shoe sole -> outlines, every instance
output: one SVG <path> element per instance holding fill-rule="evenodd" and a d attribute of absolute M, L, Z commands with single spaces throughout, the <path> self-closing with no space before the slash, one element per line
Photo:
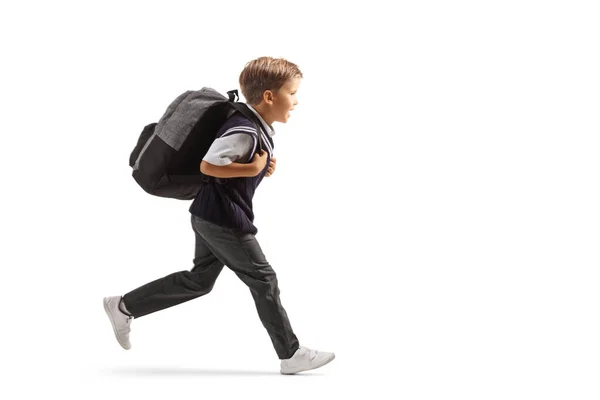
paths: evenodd
<path fill-rule="evenodd" d="M 335 354 L 331 353 L 333 354 L 328 358 L 319 363 L 312 366 L 308 368 L 298 368 L 286 370 L 280 370 L 281 374 L 286 375 L 290 375 L 305 371 L 313 370 L 321 367 L 329 363 L 335 359 Z"/>
<path fill-rule="evenodd" d="M 127 347 L 123 344 L 121 342 L 117 331 L 115 325 L 114 319 L 110 310 L 108 306 L 108 302 L 107 300 L 103 300 L 104 309 L 111 323 L 115 337 L 117 341 L 122 348 L 126 350 L 128 350 L 132 347 Z"/>

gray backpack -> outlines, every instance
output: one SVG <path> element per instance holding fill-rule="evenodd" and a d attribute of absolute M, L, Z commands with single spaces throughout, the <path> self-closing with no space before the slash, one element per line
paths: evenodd
<path fill-rule="evenodd" d="M 260 124 L 255 114 L 243 103 L 239 101 L 237 89 L 227 92 L 229 99 L 213 89 L 205 87 L 198 91 L 187 91 L 176 98 L 169 106 L 159 121 L 145 126 L 138 139 L 137 144 L 130 155 L 129 164 L 133 169 L 132 175 L 136 182 L 149 194 L 162 197 L 184 200 L 190 200 L 195 197 L 200 187 L 207 179 L 200 171 L 200 164 L 215 138 L 219 129 L 234 113 L 239 112 L 255 124 L 258 133 Z M 258 153 L 263 149 L 259 134 Z"/>

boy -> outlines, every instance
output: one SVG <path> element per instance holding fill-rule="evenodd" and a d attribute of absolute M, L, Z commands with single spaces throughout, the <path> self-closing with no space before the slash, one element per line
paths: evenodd
<path fill-rule="evenodd" d="M 194 266 L 190 271 L 176 272 L 142 286 L 124 295 L 104 298 L 104 306 L 119 344 L 126 349 L 130 349 L 129 333 L 132 319 L 173 306 L 209 293 L 225 264 L 250 288 L 260 318 L 270 337 L 281 364 L 281 374 L 292 374 L 321 367 L 336 358 L 333 353 L 321 352 L 300 346 L 280 301 L 278 283 L 275 272 L 267 261 L 255 237 L 257 229 L 253 224 L 252 198 L 263 177 L 270 177 L 276 169 L 276 160 L 273 156 L 273 122 L 286 123 L 297 102 L 296 95 L 303 74 L 296 65 L 284 59 L 262 57 L 248 63 L 240 75 L 239 81 L 241 90 L 251 111 L 255 113 L 261 123 L 261 128 L 258 133 L 254 123 L 238 113 L 229 118 L 220 129 L 214 142 L 201 162 L 200 171 L 208 177 L 190 207 L 192 225 L 196 238 Z M 262 137 L 263 151 L 258 155 L 258 134 Z"/>

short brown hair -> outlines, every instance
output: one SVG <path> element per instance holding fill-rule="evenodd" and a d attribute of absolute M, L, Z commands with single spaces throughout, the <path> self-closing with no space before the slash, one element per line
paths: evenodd
<path fill-rule="evenodd" d="M 281 88 L 288 79 L 297 78 L 302 78 L 302 74 L 297 65 L 282 58 L 261 57 L 247 63 L 240 75 L 239 82 L 242 93 L 249 104 L 254 105 L 258 104 L 262 101 L 263 95 L 266 90 L 270 90 L 275 92 Z"/>

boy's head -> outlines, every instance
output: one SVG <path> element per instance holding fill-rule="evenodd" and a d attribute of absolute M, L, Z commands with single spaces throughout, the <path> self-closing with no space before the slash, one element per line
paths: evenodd
<path fill-rule="evenodd" d="M 281 58 L 261 57 L 246 64 L 239 78 L 240 88 L 248 104 L 252 105 L 262 115 L 266 122 L 270 124 L 275 121 L 285 123 L 290 116 L 289 112 L 297 105 L 296 92 L 303 76 L 297 65 Z"/>

